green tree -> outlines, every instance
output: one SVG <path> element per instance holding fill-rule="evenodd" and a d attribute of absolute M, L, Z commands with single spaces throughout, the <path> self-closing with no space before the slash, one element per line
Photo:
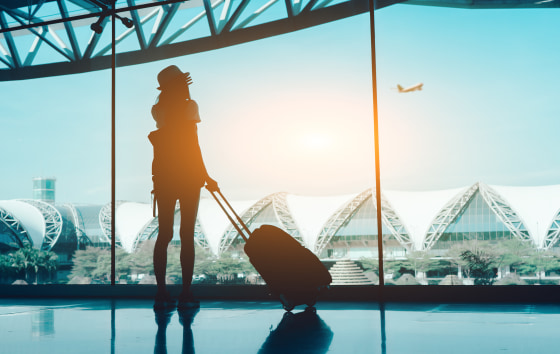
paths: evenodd
<path fill-rule="evenodd" d="M 139 246 L 134 253 L 130 254 L 128 260 L 131 274 L 153 274 L 153 251 L 155 244 L 155 240 L 148 240 L 139 245 Z M 172 281 L 178 283 L 182 283 L 182 269 L 180 261 L 180 245 L 170 245 L 168 248 L 166 275 Z M 195 267 L 194 274 L 204 274 L 197 271 L 197 264 L 213 257 L 210 251 L 202 248 L 195 243 Z"/>
<path fill-rule="evenodd" d="M 415 251 L 407 253 L 407 258 L 416 276 L 418 272 L 426 272 L 434 266 L 436 262 L 432 260 L 428 252 Z"/>
<path fill-rule="evenodd" d="M 94 247 L 88 247 L 84 250 L 80 250 L 76 251 L 73 257 L 73 266 L 69 278 L 72 279 L 77 276 L 84 277 L 88 277 L 103 282 L 107 282 L 110 280 L 111 270 L 111 253 L 110 249 Z M 120 248 L 116 248 L 115 256 L 116 258 L 116 273 L 117 277 L 129 275 L 130 269 L 129 254 Z"/>
<path fill-rule="evenodd" d="M 131 254 L 129 258 L 130 270 L 131 274 L 153 274 L 153 253 L 155 242 L 155 240 L 149 240 L 141 243 L 134 253 Z"/>
<path fill-rule="evenodd" d="M 533 250 L 529 255 L 523 258 L 523 263 L 519 266 L 523 273 L 535 273 L 540 281 L 542 280 L 541 276 L 543 272 L 546 272 L 560 267 L 560 259 L 555 255 L 549 251 L 541 250 Z"/>
<path fill-rule="evenodd" d="M 488 256 L 492 258 L 491 264 L 498 267 L 501 265 L 501 253 L 495 245 L 491 245 L 487 242 L 475 240 L 467 241 L 453 246 L 447 251 L 446 255 L 451 263 L 461 267 L 462 270 L 468 278 L 477 277 L 472 272 L 473 268 L 472 268 L 468 258 L 463 257 L 463 255 L 466 251 L 470 251 L 471 253 L 476 254 L 482 250 Z"/>
<path fill-rule="evenodd" d="M 17 277 L 36 284 L 39 279 L 39 274 L 42 269 L 45 272 L 49 275 L 58 268 L 58 264 L 57 260 L 58 256 L 54 253 L 49 251 L 44 251 L 36 249 L 29 245 L 24 247 L 19 249 L 15 252 L 8 255 L 8 262 L 15 271 Z"/>
<path fill-rule="evenodd" d="M 180 260 L 180 246 L 171 245 L 168 248 L 167 267 L 166 276 L 172 279 L 177 283 L 182 283 L 182 268 Z"/>
<path fill-rule="evenodd" d="M 464 250 L 460 255 L 461 259 L 465 262 L 467 268 L 474 279 L 474 285 L 492 285 L 495 279 L 495 274 L 492 268 L 496 260 L 496 255 L 486 250 L 478 248 L 471 250 Z"/>
<path fill-rule="evenodd" d="M 69 276 L 70 279 L 77 277 L 92 277 L 92 273 L 97 269 L 98 265 L 99 259 L 103 253 L 107 252 L 107 250 L 101 248 L 88 246 L 85 250 L 78 250 L 74 253 L 73 258 L 73 264 L 71 272 Z"/>
<path fill-rule="evenodd" d="M 233 257 L 231 254 L 227 253 L 218 258 L 209 257 L 200 261 L 195 264 L 195 274 L 203 274 L 211 279 L 215 279 L 220 283 L 235 282 L 237 278 L 237 274 L 241 273 L 246 274 L 257 273 L 246 257 Z"/>
<path fill-rule="evenodd" d="M 10 258 L 8 254 L 0 254 L 0 279 L 3 283 L 5 280 L 10 278 L 13 272 L 13 269 L 11 265 Z"/>
<path fill-rule="evenodd" d="M 46 273 L 48 278 L 50 278 L 51 274 L 57 270 L 58 266 L 58 256 L 54 252 L 46 251 L 39 251 L 38 256 L 38 265 L 36 268 L 36 279 L 41 269 Z"/>
<path fill-rule="evenodd" d="M 410 274 L 414 275 L 414 271 L 413 266 L 407 258 L 402 260 L 396 260 L 388 261 L 384 263 L 384 271 L 389 274 L 393 274 L 393 279 L 398 279 L 404 274 Z"/>
<path fill-rule="evenodd" d="M 518 239 L 512 239 L 510 240 L 505 240 L 499 243 L 496 248 L 498 254 L 500 258 L 500 263 L 502 266 L 517 267 L 523 263 L 525 259 L 533 254 L 535 250 L 531 243 L 527 241 L 522 241 Z"/>
<path fill-rule="evenodd" d="M 372 272 L 378 275 L 379 269 L 379 264 L 378 259 L 366 257 L 361 257 L 360 262 L 361 266 L 365 273 L 366 272 Z"/>

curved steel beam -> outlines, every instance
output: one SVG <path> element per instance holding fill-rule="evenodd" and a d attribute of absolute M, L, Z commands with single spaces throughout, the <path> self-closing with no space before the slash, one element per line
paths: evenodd
<path fill-rule="evenodd" d="M 359 207 L 365 203 L 368 199 L 373 198 L 372 193 L 372 189 L 367 189 L 367 190 L 359 194 L 350 201 L 337 210 L 327 221 L 321 230 L 318 236 L 314 252 L 316 255 L 320 255 L 322 251 L 342 226 L 347 224 Z"/>
<path fill-rule="evenodd" d="M 83 223 L 80 220 L 79 214 L 76 208 L 73 204 L 67 203 L 69 204 L 63 204 L 63 206 L 69 209 L 73 219 L 74 227 L 77 239 L 78 245 L 78 249 L 80 250 L 84 249 L 88 246 L 94 245 L 93 243 L 86 233 L 84 229 L 81 227 Z"/>
<path fill-rule="evenodd" d="M 560 239 L 560 209 L 556 214 L 548 230 L 548 232 L 546 237 L 544 241 L 544 249 L 549 249 L 553 247 Z"/>
<path fill-rule="evenodd" d="M 23 247 L 27 245 L 33 246 L 33 242 L 31 238 L 28 233 L 18 219 L 17 219 L 10 213 L 2 208 L 0 208 L 0 223 L 3 223 L 13 234 L 13 240 L 19 247 Z"/>
<path fill-rule="evenodd" d="M 368 0 L 348 0 L 341 3 L 329 6 L 330 1 L 311 1 L 302 9 L 297 8 L 301 1 L 293 0 L 284 1 L 272 0 L 263 5 L 259 0 L 243 0 L 239 2 L 216 0 L 212 2 L 206 0 L 178 2 L 174 5 L 169 2 L 151 4 L 151 9 L 146 9 L 146 5 L 137 9 L 139 0 L 128 0 L 128 6 L 116 9 L 115 13 L 130 12 L 135 27 L 125 30 L 116 40 L 117 44 L 135 33 L 140 49 L 117 53 L 117 60 L 119 67 L 133 65 L 217 49 L 291 32 L 353 16 L 368 11 Z M 60 21 L 44 21 L 35 14 L 32 18 L 21 9 L 5 7 L 0 0 L 0 30 L 10 48 L 0 47 L 0 59 L 8 68 L 0 70 L 0 81 L 20 80 L 71 74 L 107 69 L 111 67 L 110 44 L 96 51 L 100 35 L 78 37 L 76 27 L 91 23 L 83 18 L 106 15 L 107 11 L 79 16 L 77 21 L 72 21 L 64 0 L 58 0 L 60 4 L 58 17 Z M 43 41 L 60 55 L 52 63 L 33 65 L 33 59 Z M 36 37 L 35 45 L 26 53 L 20 53 L 14 42 L 18 38 L 14 33 L 14 29 Z M 277 3 L 285 7 L 286 17 L 262 23 L 253 24 Z M 188 39 L 178 42 L 173 42 L 178 38 L 193 31 L 194 25 L 205 20 L 209 36 Z M 56 37 L 55 25 L 63 23 L 69 44 Z M 92 4 L 86 1 L 73 1 L 75 5 L 82 6 L 82 12 L 92 12 Z M 172 20 L 177 18 L 184 19 L 184 25 L 172 31 L 169 25 Z M 146 27 L 154 16 L 158 17 L 147 35 Z M 10 26 L 6 15 L 19 24 L 19 26 Z M 196 14 L 180 10 L 201 8 Z M 49 33 L 56 41 L 49 40 L 44 33 Z M 102 27 L 110 16 L 100 23 Z M 86 48 L 82 56 L 80 48 Z M 389 4 L 400 1 L 385 1 Z M 20 58 L 28 58 L 24 63 Z M 32 22 L 26 26 L 26 21 Z M 216 16 L 218 9 L 220 14 Z"/>
<path fill-rule="evenodd" d="M 60 236 L 62 231 L 62 217 L 59 211 L 55 207 L 50 204 L 37 200 L 25 199 L 21 199 L 18 201 L 24 202 L 37 208 L 41 213 L 45 221 L 45 235 L 40 249 L 46 251 L 50 251 L 56 243 Z"/>
<path fill-rule="evenodd" d="M 560 0 L 467 0 L 469 1 L 461 0 L 407 0 L 407 4 L 428 6 L 445 7 L 472 9 L 507 9 L 530 8 L 555 8 L 560 7 Z"/>
<path fill-rule="evenodd" d="M 460 194 L 447 203 L 436 216 L 431 223 L 422 245 L 422 250 L 427 250 L 431 249 L 445 231 L 450 224 L 452 224 L 463 211 L 479 189 L 479 183 L 476 183 L 462 194 Z"/>
<path fill-rule="evenodd" d="M 108 203 L 100 210 L 99 215 L 99 222 L 102 232 L 103 237 L 104 235 L 104 242 L 111 244 L 111 203 Z M 121 242 L 117 234 L 115 234 L 116 240 L 116 245 L 122 248 Z M 119 205 L 124 202 L 117 201 L 115 211 Z"/>
<path fill-rule="evenodd" d="M 144 241 L 156 238 L 159 230 L 159 220 L 157 216 L 156 216 L 145 225 L 134 240 L 132 251 L 136 250 L 139 245 Z M 194 237 L 195 243 L 199 246 L 204 249 L 210 250 L 209 244 L 204 232 L 197 218 L 195 222 L 195 233 Z M 175 216 L 180 215 L 180 208 L 176 207 L 175 212 Z"/>
<path fill-rule="evenodd" d="M 368 189 L 357 196 L 334 213 L 328 220 L 323 227 L 318 237 L 314 252 L 319 255 L 330 241 L 336 234 L 340 228 L 347 224 L 362 205 L 368 200 L 374 198 L 374 193 L 372 189 Z M 382 223 L 389 229 L 391 233 L 403 247 L 410 251 L 414 250 L 414 245 L 406 228 L 390 204 L 383 195 L 381 195 L 382 219 Z"/>
<path fill-rule="evenodd" d="M 488 204 L 491 209 L 513 234 L 520 240 L 526 242 L 532 242 L 535 244 L 529 232 L 525 226 L 521 218 L 506 201 L 503 197 L 486 184 L 479 183 L 479 189 L 483 198 Z"/>
<path fill-rule="evenodd" d="M 410 237 L 410 234 L 404 225 L 401 221 L 398 215 L 392 206 L 386 198 L 381 193 L 381 205 L 382 209 L 381 212 L 383 224 L 391 231 L 391 233 L 403 247 L 409 251 L 414 251 L 414 243 Z"/>
<path fill-rule="evenodd" d="M 266 207 L 273 203 L 274 195 L 276 194 L 272 194 L 265 197 L 258 201 L 254 204 L 241 215 L 241 218 L 245 224 L 249 225 Z M 218 256 L 228 250 L 236 239 L 240 237 L 239 234 L 231 224 L 223 235 L 220 242 L 220 246 L 218 252 Z"/>
<path fill-rule="evenodd" d="M 117 53 L 118 66 L 125 66 L 138 64 L 217 49 L 291 32 L 368 12 L 369 0 L 348 0 L 332 5 L 332 0 L 310 0 L 303 6 L 303 0 L 270 0 L 265 3 L 261 0 L 241 0 L 237 2 L 229 0 L 165 0 L 154 2 L 146 2 L 142 0 L 126 0 L 126 6 L 111 9 L 107 2 L 90 0 L 30 0 L 23 2 L 12 0 L 0 0 L 0 33 L 4 40 L 0 42 L 0 61 L 6 68 L 0 70 L 0 81 L 19 80 L 73 74 L 111 68 L 110 44 L 95 52 L 101 36 L 81 33 L 74 28 L 91 24 L 91 19 L 100 18 L 99 28 L 103 29 L 112 13 L 130 15 L 133 27 L 122 32 L 117 39 L 117 43 L 135 34 L 140 49 Z M 479 9 L 522 8 L 560 8 L 560 0 L 535 1 L 531 0 L 379 0 L 375 2 L 376 9 L 399 3 L 418 5 Z M 60 55 L 51 62 L 35 65 L 33 61 L 43 42 Z M 184 34 L 193 32 L 194 25 L 202 22 L 206 24 L 208 36 L 173 42 Z M 27 52 L 15 43 L 21 35 L 35 36 L 33 43 Z M 272 21 L 261 14 L 283 5 L 283 17 Z M 50 9 L 59 13 L 49 13 L 48 19 L 40 18 L 39 9 L 55 1 L 57 6 Z M 171 31 L 169 25 L 173 20 L 178 18 L 186 20 L 179 29 Z M 146 27 L 154 16 L 158 16 L 148 34 Z M 55 31 L 60 27 L 67 37 L 64 41 Z M 184 9 L 199 9 L 198 13 L 185 15 Z M 73 3 L 73 14 L 69 12 L 68 3 Z M 34 11 L 30 11 L 30 4 L 35 5 Z M 265 22 L 253 25 L 258 19 Z"/>
<path fill-rule="evenodd" d="M 297 224 L 293 218 L 288 206 L 286 199 L 287 193 L 283 192 L 273 194 L 273 206 L 274 210 L 277 220 L 279 220 L 283 227 L 282 228 L 295 239 L 303 245 L 305 246 L 304 242 Z"/>

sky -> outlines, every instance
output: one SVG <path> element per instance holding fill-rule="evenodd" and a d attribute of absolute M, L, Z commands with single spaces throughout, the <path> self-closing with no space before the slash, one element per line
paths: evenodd
<path fill-rule="evenodd" d="M 200 107 L 199 139 L 208 171 L 230 199 L 258 199 L 275 192 L 320 196 L 358 193 L 375 185 L 370 33 L 369 16 L 365 14 L 292 33 L 213 51 L 117 69 L 117 200 L 150 201 L 152 150 L 146 135 L 156 128 L 149 111 L 158 93 L 156 75 L 163 67 L 173 64 L 190 73 L 194 81 L 190 91 Z M 560 156 L 557 136 L 560 126 L 559 86 L 560 16 L 559 9 L 472 10 L 404 5 L 395 5 L 376 11 L 376 46 L 382 188 L 397 190 L 435 190 L 461 187 L 480 181 L 488 184 L 524 186 L 560 184 Z M 106 204 L 110 199 L 110 70 L 83 74 L 0 83 L 0 142 L 3 154 L 0 200 L 32 197 L 32 177 L 56 177 L 57 202 Z M 398 94 L 396 84 L 407 86 L 423 82 L 424 90 Z"/>

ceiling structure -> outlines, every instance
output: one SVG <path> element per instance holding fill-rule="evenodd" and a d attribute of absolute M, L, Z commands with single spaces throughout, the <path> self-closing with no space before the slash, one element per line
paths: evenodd
<path fill-rule="evenodd" d="M 116 66 L 128 66 L 217 49 L 291 32 L 364 13 L 369 10 L 369 0 L 162 0 L 119 0 L 115 3 L 110 0 L 0 0 L 0 81 L 20 80 L 79 73 L 111 68 L 112 40 L 111 16 L 120 20 L 115 23 Z M 376 9 L 403 2 L 407 4 L 479 9 L 498 8 L 560 8 L 560 0 L 379 0 L 374 3 Z"/>

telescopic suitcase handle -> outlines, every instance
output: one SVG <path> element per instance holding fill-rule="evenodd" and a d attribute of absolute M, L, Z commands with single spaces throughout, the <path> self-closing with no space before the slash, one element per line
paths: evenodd
<path fill-rule="evenodd" d="M 247 226 L 235 211 L 227 200 L 222 193 L 220 189 L 214 190 L 210 190 L 207 185 L 206 187 L 230 221 L 241 237 L 247 242 L 251 232 Z M 244 235 L 246 231 L 247 235 Z"/>

